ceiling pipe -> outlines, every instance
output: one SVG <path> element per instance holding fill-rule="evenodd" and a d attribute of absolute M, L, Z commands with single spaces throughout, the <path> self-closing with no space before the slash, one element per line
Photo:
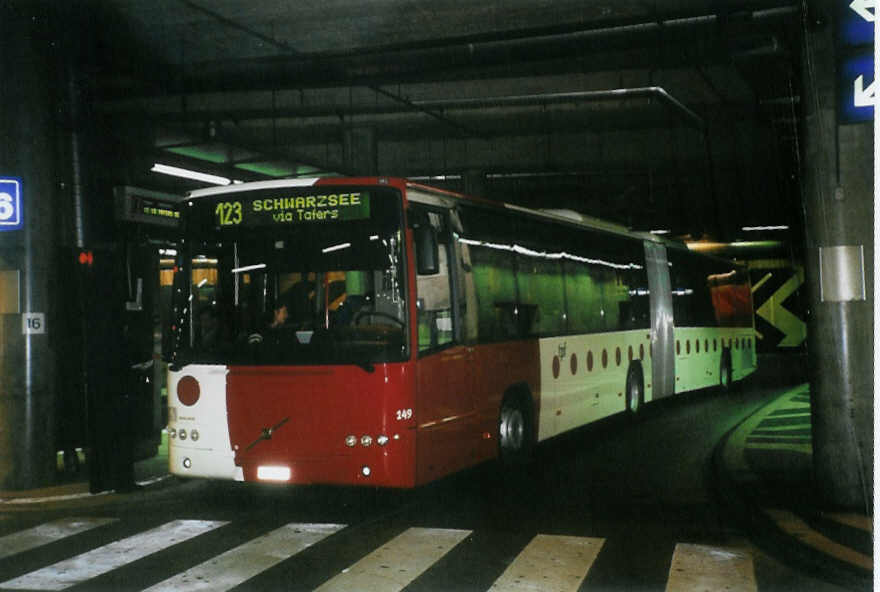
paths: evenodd
<path fill-rule="evenodd" d="M 600 22 L 594 27 L 587 26 L 582 22 L 496 32 L 492 32 L 374 46 L 312 53 L 307 55 L 313 58 L 356 58 L 374 54 L 386 54 L 466 46 L 476 48 L 482 45 L 567 37 L 578 38 L 627 35 L 656 32 L 662 29 L 678 29 L 695 26 L 714 25 L 723 21 L 726 25 L 738 24 L 749 27 L 757 23 L 783 19 L 799 14 L 800 8 L 793 2 L 768 9 L 736 11 L 721 16 L 714 14 L 669 14 L 664 18 L 650 20 L 622 19 Z"/>
<path fill-rule="evenodd" d="M 723 25 L 728 32 L 747 37 L 762 34 L 756 24 L 777 22 L 798 14 L 800 8 L 793 3 L 765 10 L 731 13 L 721 17 L 715 14 L 685 15 L 650 21 L 624 21 L 607 23 L 591 28 L 579 23 L 564 27 L 530 29 L 383 46 L 374 48 L 354 48 L 346 51 L 311 53 L 298 52 L 286 44 L 268 39 L 283 55 L 260 58 L 197 63 L 178 67 L 177 71 L 144 73 L 157 77 L 152 92 L 203 92 L 359 85 L 378 87 L 383 84 L 411 79 L 442 78 L 444 72 L 472 68 L 483 68 L 558 59 L 570 59 L 579 55 L 596 56 L 599 52 L 657 47 L 658 43 L 679 43 L 679 53 L 690 51 L 692 59 L 706 60 L 706 44 L 697 47 L 691 41 L 703 30 L 710 40 L 716 26 Z M 215 16 L 222 25 L 251 30 L 188 0 L 180 0 L 187 6 Z M 723 43 L 714 48 L 720 59 L 729 59 L 729 48 Z M 130 97 L 133 90 L 126 88 L 123 96 Z"/>
<path fill-rule="evenodd" d="M 623 100 L 631 98 L 656 98 L 674 110 L 701 131 L 706 127 L 705 121 L 697 114 L 667 92 L 664 88 L 657 86 L 640 87 L 589 91 L 582 91 L 525 95 L 514 95 L 480 98 L 413 101 L 413 104 L 436 110 L 461 109 L 538 105 L 578 102 L 586 102 L 616 100 Z"/>
<path fill-rule="evenodd" d="M 183 4 L 193 10 L 209 16 L 224 26 L 243 32 L 279 49 L 295 59 L 302 58 L 304 54 L 284 42 L 278 41 L 259 32 L 249 27 L 245 26 L 214 11 L 204 7 L 190 0 L 178 0 Z M 437 113 L 414 106 L 411 101 L 404 97 L 375 86 L 369 86 L 373 91 L 410 109 L 422 110 L 425 114 L 465 133 L 473 133 L 468 128 Z"/>
<path fill-rule="evenodd" d="M 234 112 L 238 122 L 276 117 L 283 118 L 378 115 L 404 112 L 416 109 L 434 113 L 442 113 L 454 110 L 481 109 L 491 107 L 509 107 L 534 106 L 582 102 L 594 102 L 631 99 L 635 98 L 656 99 L 670 107 L 696 128 L 704 129 L 706 125 L 702 118 L 660 86 L 629 88 L 520 95 L 510 95 L 456 99 L 413 100 L 408 102 L 407 108 L 399 104 L 389 103 L 377 105 L 338 105 L 334 104 L 308 105 L 275 109 L 234 109 L 176 112 L 165 112 L 156 117 L 163 121 L 173 121 L 214 120 L 227 118 L 230 112 Z"/>

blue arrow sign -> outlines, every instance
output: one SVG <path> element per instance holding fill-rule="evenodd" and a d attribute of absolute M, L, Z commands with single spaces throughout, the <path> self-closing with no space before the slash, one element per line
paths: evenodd
<path fill-rule="evenodd" d="M 0 177 L 0 231 L 16 230 L 21 228 L 23 223 L 22 208 L 22 182 L 20 178 L 14 177 Z"/>
<path fill-rule="evenodd" d="M 874 79 L 874 60 L 873 51 L 866 51 L 854 54 L 841 60 L 838 69 L 838 86 L 839 92 L 838 115 L 840 122 L 851 123 L 869 121 L 874 119 L 874 106 L 878 84 Z"/>
<path fill-rule="evenodd" d="M 874 44 L 874 21 L 876 17 L 877 0 L 838 0 L 840 9 L 838 20 L 839 42 L 842 46 L 857 46 Z"/>

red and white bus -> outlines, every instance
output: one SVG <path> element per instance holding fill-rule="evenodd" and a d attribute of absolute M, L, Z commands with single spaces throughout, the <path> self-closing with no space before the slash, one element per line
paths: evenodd
<path fill-rule="evenodd" d="M 182 229 L 175 268 L 173 345 L 169 376 L 170 471 L 181 476 L 260 481 L 414 487 L 492 458 L 514 463 L 528 457 L 534 444 L 599 419 L 675 394 L 739 380 L 756 369 L 751 292 L 747 273 L 733 263 L 690 252 L 683 246 L 582 216 L 529 210 L 467 197 L 393 178 L 271 180 L 195 191 L 182 203 Z"/>

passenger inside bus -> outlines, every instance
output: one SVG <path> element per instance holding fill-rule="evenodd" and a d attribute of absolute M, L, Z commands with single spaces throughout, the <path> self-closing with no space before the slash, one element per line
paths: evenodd
<path fill-rule="evenodd" d="M 289 314 L 287 304 L 282 302 L 280 305 L 275 308 L 272 321 L 270 322 L 269 327 L 273 329 L 279 328 L 285 325 L 289 317 Z"/>

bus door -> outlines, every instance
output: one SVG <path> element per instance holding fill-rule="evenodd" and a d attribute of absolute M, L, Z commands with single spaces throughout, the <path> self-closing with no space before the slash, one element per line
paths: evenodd
<path fill-rule="evenodd" d="M 409 217 L 413 228 L 429 228 L 437 244 L 436 273 L 416 273 L 416 286 L 418 371 L 415 415 L 418 423 L 418 481 L 423 482 L 472 464 L 480 440 L 476 430 L 474 398 L 474 349 L 464 343 L 457 328 L 461 321 L 454 312 L 457 300 L 455 289 L 457 280 L 454 268 L 455 252 L 448 211 L 411 203 Z M 417 244 L 415 249 L 432 247 Z"/>
<path fill-rule="evenodd" d="M 670 274 L 665 245 L 645 241 L 645 256 L 650 294 L 652 382 L 652 400 L 673 395 L 675 387 L 675 360 L 673 315 Z"/>

